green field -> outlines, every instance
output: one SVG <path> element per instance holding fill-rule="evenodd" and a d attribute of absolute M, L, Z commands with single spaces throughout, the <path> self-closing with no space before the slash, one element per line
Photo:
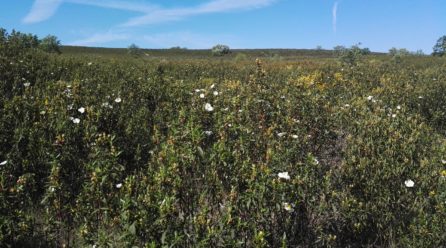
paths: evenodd
<path fill-rule="evenodd" d="M 62 47 L 60 56 L 0 42 L 0 247 L 160 247 L 441 247 L 446 245 L 446 58 L 426 56 L 406 56 L 396 59 L 380 53 L 354 57 L 349 63 L 340 60 L 334 51 L 272 49 L 258 50 L 233 50 L 231 54 L 219 57 L 213 56 L 210 50 L 142 50 L 141 56 L 130 56 L 125 49 Z"/>

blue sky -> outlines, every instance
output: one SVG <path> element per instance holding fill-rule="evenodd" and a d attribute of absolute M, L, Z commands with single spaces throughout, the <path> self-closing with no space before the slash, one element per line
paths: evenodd
<path fill-rule="evenodd" d="M 446 0 L 441 0 L 2 0 L 1 5 L 0 26 L 9 31 L 14 28 L 19 31 L 33 33 L 42 37 L 48 34 L 56 35 L 65 45 L 77 45 L 111 47 L 126 47 L 132 43 L 145 48 L 166 48 L 177 46 L 192 48 L 208 48 L 218 43 L 222 43 L 234 48 L 314 48 L 319 45 L 325 48 L 331 48 L 337 45 L 349 46 L 359 42 L 374 51 L 387 51 L 390 47 L 406 48 L 413 51 L 420 49 L 427 53 L 431 52 L 434 44 L 439 37 L 446 34 Z"/>

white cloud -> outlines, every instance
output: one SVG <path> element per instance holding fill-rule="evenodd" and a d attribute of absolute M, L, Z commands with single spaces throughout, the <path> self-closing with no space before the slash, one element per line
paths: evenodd
<path fill-rule="evenodd" d="M 24 23 L 34 23 L 46 20 L 53 16 L 56 12 L 59 6 L 63 3 L 68 3 L 95 6 L 103 8 L 107 8 L 144 13 L 143 16 L 133 18 L 122 25 L 127 27 L 132 26 L 137 26 L 170 21 L 179 20 L 191 16 L 210 13 L 218 13 L 239 10 L 244 10 L 265 7 L 278 0 L 212 0 L 206 3 L 194 7 L 178 8 L 161 8 L 155 5 L 143 2 L 110 0 L 35 0 L 35 1 L 31 10 L 23 20 Z"/>
<path fill-rule="evenodd" d="M 188 17 L 202 14 L 217 13 L 239 10 L 244 10 L 263 7 L 267 6 L 271 4 L 277 0 L 214 0 L 209 2 L 195 7 L 183 8 L 160 9 L 147 13 L 146 15 L 130 19 L 130 20 L 122 25 L 125 27 L 138 26 L 171 21 L 180 20 Z"/>
<path fill-rule="evenodd" d="M 110 31 L 109 32 L 101 33 L 97 33 L 91 36 L 84 39 L 79 40 L 71 42 L 69 45 L 82 46 L 87 46 L 100 45 L 115 41 L 123 40 L 127 40 L 131 37 L 127 34 L 123 33 L 118 33 Z"/>
<path fill-rule="evenodd" d="M 59 7 L 63 3 L 68 3 L 101 7 L 102 8 L 107 8 L 131 11 L 142 13 L 147 13 L 156 10 L 157 6 L 145 3 L 130 1 L 101 0 L 35 0 L 35 1 L 30 11 L 27 15 L 23 20 L 24 23 L 35 23 L 47 20 L 54 15 Z"/>
<path fill-rule="evenodd" d="M 232 10 L 245 9 L 250 9 L 264 7 L 269 5 L 273 3 L 275 1 L 273 0 L 242 0 L 244 1 L 238 0 L 214 0 L 212 1 L 202 5 L 199 7 L 199 11 L 202 11 L 203 13 L 216 12 L 220 12 Z"/>
<path fill-rule="evenodd" d="M 138 0 L 130 0 L 126 1 L 118 0 L 35 0 L 34 4 L 31 10 L 23 20 L 24 23 L 34 23 L 43 21 L 48 19 L 55 14 L 60 5 L 64 3 L 78 4 L 143 13 L 143 15 L 129 20 L 119 27 L 139 26 L 178 20 L 197 15 L 235 11 L 248 10 L 268 6 L 279 0 L 209 0 L 205 3 L 194 7 L 172 8 L 163 8 Z M 140 40 L 150 46 L 162 47 L 183 46 L 190 48 L 208 48 L 218 43 L 224 43 L 230 45 L 234 45 L 235 37 L 220 35 L 203 35 L 186 32 L 181 32 L 154 34 L 145 36 L 139 35 L 139 39 L 134 35 L 130 36 L 128 31 L 118 27 L 110 29 L 108 32 L 97 33 L 85 38 L 71 42 L 69 45 L 92 46 L 101 45 L 115 41 L 136 40 Z"/>
<path fill-rule="evenodd" d="M 55 14 L 58 8 L 62 2 L 62 0 L 36 0 L 33 5 L 30 12 L 28 14 L 22 21 L 27 24 L 40 22 L 46 20 Z"/>
<path fill-rule="evenodd" d="M 337 30 L 337 16 L 338 6 L 339 2 L 335 2 L 332 10 L 332 16 L 333 20 L 332 21 L 333 26 L 333 30 L 336 34 Z"/>
<path fill-rule="evenodd" d="M 125 1 L 95 0 L 64 0 L 67 2 L 77 4 L 87 5 L 113 9 L 124 10 L 138 12 L 143 13 L 147 13 L 156 10 L 158 7 L 155 5 L 148 4 L 144 3 L 128 1 L 123 2 Z"/>
<path fill-rule="evenodd" d="M 230 35 L 207 35 L 199 34 L 188 32 L 172 32 L 170 33 L 161 33 L 149 35 L 144 35 L 141 40 L 145 42 L 144 46 L 154 48 L 168 48 L 178 46 L 182 47 L 186 47 L 190 49 L 205 49 L 210 48 L 218 43 L 223 43 L 232 46 L 236 45 L 237 41 L 237 37 Z"/>

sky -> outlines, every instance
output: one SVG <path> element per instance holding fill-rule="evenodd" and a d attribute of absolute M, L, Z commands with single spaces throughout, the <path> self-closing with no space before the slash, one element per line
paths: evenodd
<path fill-rule="evenodd" d="M 143 48 L 167 48 L 178 46 L 193 49 L 206 49 L 218 44 L 225 44 L 232 48 L 299 48 L 310 49 L 319 46 L 329 50 L 337 45 L 350 46 L 359 43 L 373 51 L 384 52 L 393 47 L 404 48 L 412 51 L 421 50 L 429 54 L 438 38 L 446 34 L 446 0 L 1 0 L 0 26 L 10 31 L 14 29 L 43 37 L 49 34 L 56 35 L 64 45 L 74 45 L 104 47 L 127 47 L 133 43 Z"/>

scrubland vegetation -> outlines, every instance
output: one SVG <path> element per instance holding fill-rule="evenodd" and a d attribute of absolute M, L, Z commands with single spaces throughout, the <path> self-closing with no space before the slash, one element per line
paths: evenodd
<path fill-rule="evenodd" d="M 440 247 L 446 245 L 446 59 L 439 57 L 406 55 L 395 60 L 385 55 L 365 55 L 345 53 L 345 58 L 291 59 L 278 60 L 266 55 L 258 60 L 248 52 L 236 60 L 237 52 L 232 52 L 233 59 L 223 59 L 208 52 L 209 58 L 187 59 L 188 50 L 174 49 L 186 59 L 161 59 L 162 51 L 155 57 L 137 57 L 130 55 L 105 56 L 70 53 L 61 55 L 47 53 L 36 47 L 27 47 L 8 41 L 7 34 L 0 45 L 0 245 L 6 247 L 321 247 Z"/>

